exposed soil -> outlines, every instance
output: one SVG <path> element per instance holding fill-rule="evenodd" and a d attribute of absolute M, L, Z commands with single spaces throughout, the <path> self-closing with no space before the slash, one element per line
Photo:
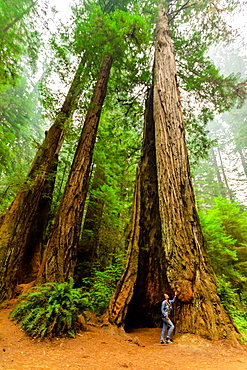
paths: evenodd
<path fill-rule="evenodd" d="M 45 369 L 58 370 L 73 369 L 100 370 L 123 369 L 154 370 L 164 368 L 175 370 L 184 370 L 188 369 L 205 370 L 247 370 L 247 347 L 231 341 L 210 341 L 188 334 L 178 337 L 174 337 L 174 343 L 167 345 L 159 344 L 160 333 L 161 329 L 157 328 L 151 328 L 134 329 L 129 333 L 117 332 L 111 328 L 101 328 L 87 324 L 84 330 L 74 339 L 58 339 L 41 341 L 29 339 L 13 322 L 8 319 L 9 309 L 1 309 L 0 314 L 0 369 L 9 370 L 24 370 Z"/>

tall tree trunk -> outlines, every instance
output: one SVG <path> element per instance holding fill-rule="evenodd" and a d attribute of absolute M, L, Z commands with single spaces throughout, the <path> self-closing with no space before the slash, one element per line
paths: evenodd
<path fill-rule="evenodd" d="M 229 186 L 225 171 L 224 165 L 223 163 L 221 154 L 220 149 L 221 148 L 217 147 L 218 154 L 220 159 L 221 170 L 223 175 L 224 181 L 226 185 L 227 193 L 230 200 L 233 200 L 232 192 Z"/>
<path fill-rule="evenodd" d="M 87 270 L 90 270 L 91 266 L 94 262 L 98 260 L 99 252 L 99 243 L 100 227 L 102 219 L 105 201 L 102 197 L 98 197 L 94 195 L 94 191 L 96 191 L 106 182 L 105 176 L 101 168 L 96 167 L 95 173 L 93 177 L 92 185 L 90 189 L 90 195 L 86 212 L 85 219 L 83 226 L 82 234 L 80 240 L 80 244 L 78 250 L 78 265 L 86 262 L 88 263 Z M 77 270 L 81 279 L 87 271 L 84 270 L 80 272 L 79 267 Z"/>
<path fill-rule="evenodd" d="M 37 217 L 39 218 L 37 211 L 41 200 L 46 180 L 55 157 L 59 152 L 62 144 L 66 126 L 71 118 L 76 108 L 78 100 L 83 90 L 82 79 L 85 61 L 83 58 L 79 65 L 71 85 L 60 112 L 51 128 L 47 131 L 45 139 L 37 153 L 30 169 L 25 182 L 21 189 L 16 196 L 6 214 L 0 231 L 0 301 L 11 298 L 15 285 L 22 283 L 20 270 L 23 263 L 23 257 L 26 251 L 28 240 L 33 229 L 33 225 L 38 222 Z"/>
<path fill-rule="evenodd" d="M 140 185 L 140 189 L 144 191 L 140 200 L 141 207 L 140 216 L 146 213 L 145 222 L 150 228 L 150 233 L 142 240 L 141 233 L 143 226 L 137 231 L 143 220 L 136 218 L 132 234 L 139 233 L 139 248 L 135 247 L 135 252 L 138 251 L 138 269 L 132 269 L 132 286 L 126 293 L 126 285 L 124 275 L 128 276 L 128 269 L 124 274 L 119 286 L 110 306 L 109 317 L 110 322 L 121 326 L 135 310 L 139 313 L 139 323 L 147 324 L 148 320 L 154 323 L 157 319 L 156 304 L 162 300 L 164 291 L 171 292 L 175 290 L 179 292 L 175 318 L 176 326 L 176 333 L 193 333 L 208 338 L 216 339 L 236 336 L 235 328 L 226 314 L 220 302 L 217 292 L 216 278 L 210 266 L 204 247 L 203 239 L 196 208 L 190 174 L 178 85 L 177 84 L 175 58 L 166 15 L 162 13 L 156 27 L 154 70 L 154 88 L 153 99 L 149 100 L 148 106 L 149 112 L 153 111 L 153 120 L 155 135 L 158 200 L 149 203 L 149 199 L 155 198 L 157 194 L 150 191 L 152 184 L 155 190 L 155 183 L 152 179 L 152 175 L 147 173 L 151 166 L 147 167 L 144 179 L 151 179 L 150 183 Z M 144 141 L 143 153 L 148 157 L 153 155 Z M 143 285 L 149 291 L 144 293 L 147 300 L 141 298 L 139 289 L 144 292 Z M 157 210 L 157 202 L 159 217 L 152 211 Z M 127 262 L 127 270 L 130 263 L 130 258 Z M 155 249 L 155 242 L 156 237 L 158 243 Z M 153 223 L 153 216 L 158 224 Z M 130 257 L 132 247 L 130 243 Z"/>
<path fill-rule="evenodd" d="M 224 188 L 224 183 L 221 177 L 221 176 L 218 165 L 216 156 L 213 148 L 212 147 L 210 152 L 212 156 L 213 162 L 213 166 L 217 177 L 217 181 L 219 186 L 219 193 L 222 197 L 226 197 L 226 192 Z"/>
<path fill-rule="evenodd" d="M 217 149 L 221 165 L 221 168 L 223 176 L 227 191 L 228 196 L 231 201 L 233 200 L 233 197 L 232 192 L 229 186 L 225 171 L 222 159 L 221 152 L 219 147 L 217 147 Z"/>
<path fill-rule="evenodd" d="M 154 114 L 158 183 L 159 205 L 162 229 L 162 242 L 166 258 L 166 277 L 172 289 L 177 288 L 180 293 L 178 297 L 180 301 L 178 306 L 176 322 L 177 332 L 182 333 L 190 332 L 210 338 L 221 338 L 231 335 L 234 328 L 221 305 L 217 292 L 217 283 L 204 249 L 204 242 L 197 212 L 190 174 L 180 98 L 177 81 L 175 59 L 172 41 L 170 35 L 167 17 L 163 14 L 156 28 L 154 75 Z"/>
<path fill-rule="evenodd" d="M 139 242 L 140 232 L 139 228 L 140 214 L 140 178 L 139 171 L 137 171 L 134 199 L 132 211 L 130 232 L 128 238 L 128 247 L 126 259 L 126 264 L 122 275 L 118 283 L 113 296 L 110 302 L 108 312 L 108 318 L 109 322 L 118 326 L 122 326 L 128 311 L 129 304 L 133 296 L 134 289 L 136 281 L 138 270 L 139 248 Z"/>
<path fill-rule="evenodd" d="M 244 153 L 242 148 L 239 148 L 237 149 L 240 155 L 241 161 L 246 178 L 247 176 L 247 164 Z"/>
<path fill-rule="evenodd" d="M 19 270 L 19 275 L 18 280 L 25 284 L 31 282 L 35 280 L 39 270 L 42 258 L 44 245 L 46 242 L 46 233 L 47 225 L 49 220 L 50 212 L 52 201 L 52 196 L 55 184 L 58 162 L 58 156 L 55 156 L 49 173 L 47 177 L 46 182 L 37 210 L 37 215 L 35 218 L 27 240 L 25 251 L 23 257 L 23 261 L 22 265 Z"/>
<path fill-rule="evenodd" d="M 112 57 L 108 55 L 104 58 L 91 101 L 85 120 L 82 132 L 75 155 L 63 196 L 51 235 L 49 239 L 44 259 L 44 271 L 43 276 L 46 282 L 58 281 L 63 282 L 73 275 L 76 262 L 76 256 L 80 235 L 83 212 L 88 188 L 90 169 L 92 160 L 92 156 L 101 112 L 107 90 L 107 86 L 112 62 Z"/>
<path fill-rule="evenodd" d="M 146 101 L 144 128 L 143 149 L 138 173 L 134 207 L 133 211 L 134 217 L 131 224 L 131 233 L 136 237 L 129 240 L 129 249 L 134 248 L 135 254 L 130 254 L 128 258 L 134 258 L 133 262 L 128 261 L 128 267 L 132 266 L 133 270 L 131 273 L 132 281 L 134 285 L 131 292 L 134 298 L 128 297 L 129 308 L 125 307 L 126 315 L 124 322 L 126 327 L 140 325 L 150 326 L 160 323 L 160 308 L 158 304 L 162 298 L 161 292 L 170 290 L 164 274 L 166 263 L 162 247 L 161 228 L 161 223 L 159 211 L 158 189 L 157 176 L 155 144 L 155 135 L 153 115 L 153 88 L 151 88 Z M 123 319 L 122 314 L 115 318 L 115 306 L 119 303 L 114 296 L 110 306 L 110 321 L 121 325 L 120 318 Z M 126 273 L 124 273 L 120 285 L 125 286 L 125 279 Z M 138 252 L 138 258 L 135 257 Z M 121 296 L 121 292 L 117 293 Z"/>

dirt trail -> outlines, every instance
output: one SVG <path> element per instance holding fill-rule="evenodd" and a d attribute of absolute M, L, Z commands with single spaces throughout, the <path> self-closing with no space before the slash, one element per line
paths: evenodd
<path fill-rule="evenodd" d="M 241 346 L 228 341 L 211 342 L 189 334 L 174 338 L 174 343 L 163 346 L 159 344 L 160 328 L 148 328 L 136 329 L 129 333 L 117 333 L 111 329 L 98 328 L 89 325 L 74 339 L 56 339 L 52 341 L 40 341 L 30 339 L 12 322 L 8 318 L 9 309 L 1 309 L 0 314 L 0 369 L 9 370 L 31 370 L 40 369 L 63 370 L 67 369 L 80 370 L 113 370 L 123 369 L 154 370 L 168 367 L 173 370 L 184 370 L 188 369 L 205 370 L 247 370 L 247 346 Z"/>

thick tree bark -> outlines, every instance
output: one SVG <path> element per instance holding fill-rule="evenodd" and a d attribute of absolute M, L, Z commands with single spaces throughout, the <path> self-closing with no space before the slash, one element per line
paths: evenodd
<path fill-rule="evenodd" d="M 213 339 L 234 337 L 236 333 L 235 328 L 226 314 L 217 295 L 217 285 L 215 276 L 210 266 L 204 247 L 203 238 L 197 213 L 191 180 L 188 160 L 180 99 L 176 76 L 176 67 L 173 46 L 169 31 L 166 14 L 162 14 L 156 28 L 154 71 L 154 84 L 153 99 L 149 97 L 147 107 L 146 118 L 153 111 L 153 119 L 149 118 L 154 126 L 155 138 L 148 141 L 144 140 L 142 165 L 143 173 L 140 186 L 141 192 L 139 219 L 136 218 L 132 228 L 132 235 L 136 234 L 135 227 L 139 228 L 136 252 L 138 256 L 138 271 L 132 270 L 132 285 L 126 293 L 126 278 L 130 263 L 132 244 L 130 246 L 127 268 L 117 288 L 118 296 L 112 300 L 109 312 L 109 321 L 118 325 L 132 323 L 131 316 L 137 312 L 139 316 L 137 324 L 154 324 L 157 320 L 157 315 L 164 292 L 171 292 L 175 290 L 179 292 L 175 318 L 177 334 L 192 333 Z M 155 159 L 157 170 L 157 180 L 155 184 L 155 169 L 151 165 Z M 144 170 L 145 156 L 150 161 L 148 166 Z M 149 148 L 154 144 L 156 153 Z M 146 136 L 149 125 L 145 124 Z"/>
<path fill-rule="evenodd" d="M 23 258 L 26 251 L 28 241 L 34 225 L 37 221 L 38 214 L 37 211 L 40 203 L 47 177 L 55 157 L 59 152 L 62 144 L 66 126 L 71 118 L 76 108 L 77 102 L 83 89 L 82 82 L 82 74 L 85 62 L 83 58 L 79 65 L 76 73 L 62 107 L 54 123 L 48 131 L 45 140 L 37 153 L 24 184 L 14 200 L 6 214 L 0 230 L 0 301 L 11 298 L 15 285 L 22 283 L 21 273 L 20 269 L 23 264 Z"/>
<path fill-rule="evenodd" d="M 162 15 L 161 19 L 156 28 L 155 59 L 154 70 L 154 113 L 158 182 L 159 202 L 162 230 L 162 242 L 167 261 L 166 276 L 171 288 L 176 289 L 180 292 L 178 297 L 180 301 L 178 306 L 176 322 L 176 329 L 178 333 L 194 333 L 205 337 L 217 339 L 232 336 L 236 331 L 224 311 L 217 293 L 217 283 L 204 249 L 204 243 L 196 208 L 190 173 L 181 106 L 176 74 L 175 58 L 166 15 Z"/>
<path fill-rule="evenodd" d="M 161 230 L 161 222 L 159 212 L 158 190 L 156 160 L 155 145 L 155 136 L 153 114 L 153 88 L 150 89 L 146 103 L 143 145 L 143 151 L 139 168 L 138 182 L 141 182 L 137 187 L 135 198 L 138 197 L 135 202 L 134 207 L 140 208 L 137 214 L 139 221 L 136 219 L 131 225 L 132 232 L 135 237 L 134 241 L 138 246 L 138 263 L 138 267 L 135 267 L 136 273 L 134 291 L 132 292 L 133 298 L 128 297 L 129 305 L 128 310 L 126 307 L 125 327 L 142 325 L 151 326 L 160 323 L 160 310 L 159 303 L 162 299 L 161 292 L 170 290 L 164 273 L 166 264 L 165 258 L 162 247 Z M 111 313 L 110 320 L 114 323 L 115 317 Z M 136 258 L 135 254 L 129 254 L 129 258 L 133 257 Z M 134 229 L 138 224 L 138 234 Z M 125 286 L 124 280 L 119 284 Z M 125 280 L 126 273 L 121 277 Z M 131 242 L 129 248 L 133 248 Z M 131 266 L 133 263 L 127 262 Z M 132 275 L 132 280 L 134 283 L 134 278 Z M 110 303 L 114 306 L 114 302 Z"/>
<path fill-rule="evenodd" d="M 93 176 L 93 180 L 90 189 L 90 194 L 86 211 L 85 219 L 78 249 L 77 258 L 77 270 L 76 274 L 78 283 L 83 277 L 87 276 L 90 270 L 93 263 L 99 260 L 100 250 L 99 252 L 100 229 L 104 208 L 105 203 L 103 198 L 94 195 L 94 191 L 96 191 L 106 182 L 105 176 L 101 168 L 97 167 Z M 86 269 L 81 270 L 79 265 L 87 263 Z"/>
<path fill-rule="evenodd" d="M 129 304 L 132 298 L 136 281 L 138 270 L 139 246 L 139 242 L 140 232 L 139 228 L 140 214 L 140 178 L 139 171 L 137 171 L 134 200 L 133 205 L 131 221 L 131 225 L 130 232 L 128 238 L 128 249 L 126 261 L 126 265 L 123 273 L 117 285 L 116 289 L 109 305 L 107 317 L 110 323 L 118 326 L 122 326 L 124 322 L 128 309 Z"/>
<path fill-rule="evenodd" d="M 112 63 L 112 56 L 106 56 L 102 64 L 101 68 L 91 101 L 85 120 L 82 132 L 75 155 L 63 196 L 51 235 L 49 239 L 46 252 L 44 258 L 44 271 L 42 274 L 46 282 L 58 281 L 63 282 L 73 275 L 76 262 L 76 255 L 80 236 L 82 219 L 85 202 L 88 188 L 90 169 L 92 161 L 92 156 L 101 112 L 107 90 L 107 86 Z"/>
<path fill-rule="evenodd" d="M 57 174 L 58 156 L 55 156 L 49 173 L 47 177 L 43 192 L 37 210 L 37 215 L 35 218 L 27 240 L 25 251 L 23 257 L 23 263 L 19 270 L 19 275 L 18 280 L 25 284 L 29 283 L 35 280 L 39 270 L 42 258 L 43 253 L 43 249 L 47 239 L 46 230 L 49 219 L 51 206 L 52 202 L 52 196 L 55 184 L 56 174 Z"/>
<path fill-rule="evenodd" d="M 92 263 L 98 260 L 99 256 L 99 249 L 100 229 L 104 208 L 104 200 L 90 196 L 89 203 L 86 214 L 85 219 L 82 236 L 80 244 L 80 250 L 84 261 L 87 259 Z M 83 257 L 87 256 L 86 259 Z"/>

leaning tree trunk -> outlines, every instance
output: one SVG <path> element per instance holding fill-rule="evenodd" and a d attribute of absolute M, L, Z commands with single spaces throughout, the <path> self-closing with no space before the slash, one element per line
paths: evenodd
<path fill-rule="evenodd" d="M 105 200 L 101 197 L 95 196 L 94 193 L 95 189 L 97 191 L 101 186 L 105 184 L 106 178 L 104 173 L 101 168 L 96 168 L 92 183 L 90 190 L 91 193 L 88 201 L 88 205 L 85 217 L 81 239 L 80 244 L 80 252 L 82 256 L 81 262 L 87 260 L 91 262 L 91 263 L 96 262 L 99 256 L 99 251 L 100 227 L 102 219 L 104 208 Z"/>
<path fill-rule="evenodd" d="M 110 305 L 109 314 L 109 321 L 120 326 L 127 322 L 137 310 L 139 317 L 138 323 L 148 325 L 148 320 L 154 324 L 157 319 L 156 305 L 159 301 L 159 310 L 163 292 L 179 291 L 175 317 L 177 334 L 192 333 L 208 338 L 216 339 L 235 336 L 236 330 L 223 308 L 217 293 L 217 283 L 204 249 L 203 238 L 198 218 L 190 175 L 180 99 L 176 76 L 176 70 L 173 46 L 169 31 L 166 14 L 162 14 L 156 28 L 154 71 L 154 85 L 153 98 L 149 98 L 147 108 L 153 115 L 152 120 L 154 127 L 155 137 L 153 141 L 156 151 L 157 182 L 153 179 L 154 171 L 151 165 L 148 165 L 141 181 L 140 218 L 135 220 L 131 231 L 135 235 L 135 227 L 140 227 L 138 234 L 138 259 L 138 271 L 132 268 L 132 286 L 127 293 L 125 287 L 128 282 L 125 278 L 128 274 L 128 267 L 131 263 L 131 249 L 135 247 L 130 243 L 130 248 L 127 269 L 122 278 L 113 298 Z M 144 139 L 142 167 L 145 161 L 145 155 L 152 162 L 155 154 Z M 146 131 L 150 126 L 146 124 Z M 140 294 L 144 294 L 144 300 Z"/>
<path fill-rule="evenodd" d="M 220 160 L 221 166 L 221 168 L 223 176 L 227 191 L 228 196 L 231 201 L 233 200 L 233 193 L 229 186 L 227 178 L 225 171 L 223 162 L 220 149 L 221 148 L 217 147 L 218 155 Z"/>
<path fill-rule="evenodd" d="M 98 261 L 99 253 L 100 228 L 102 220 L 104 210 L 105 200 L 101 197 L 99 197 L 93 193 L 98 190 L 106 181 L 105 175 L 101 168 L 96 167 L 95 174 L 94 172 L 92 184 L 90 188 L 90 195 L 88 201 L 88 205 L 86 210 L 85 219 L 83 224 L 83 228 L 77 252 L 77 265 L 75 274 L 77 279 L 76 283 L 80 284 L 83 277 L 89 276 L 88 274 L 94 262 Z M 86 263 L 86 268 L 81 269 L 80 266 Z"/>
<path fill-rule="evenodd" d="M 37 215 L 34 219 L 34 221 L 27 240 L 25 251 L 23 257 L 23 262 L 19 270 L 18 280 L 23 284 L 30 283 L 35 280 L 40 267 L 41 262 L 43 253 L 43 249 L 47 239 L 46 231 L 50 215 L 50 211 L 52 202 L 52 196 L 55 184 L 58 162 L 58 156 L 55 156 L 49 173 L 48 174 L 44 188 L 37 210 Z"/>
<path fill-rule="evenodd" d="M 65 188 L 63 196 L 50 238 L 49 239 L 42 267 L 38 281 L 45 279 L 46 282 L 58 281 L 62 282 L 74 275 L 74 270 L 76 262 L 76 254 L 80 236 L 83 211 L 87 193 L 92 156 L 101 112 L 107 90 L 107 86 L 112 63 L 112 56 L 109 55 L 104 58 L 91 101 L 85 120 L 81 136 L 79 141 L 70 172 Z"/>
<path fill-rule="evenodd" d="M 21 267 L 23 264 L 23 259 L 31 233 L 33 229 L 33 225 L 37 223 L 40 216 L 37 212 L 42 196 L 47 177 L 55 157 L 59 152 L 62 144 L 66 126 L 75 111 L 77 103 L 83 89 L 82 82 L 82 74 L 85 62 L 83 58 L 79 65 L 76 73 L 62 107 L 54 123 L 46 134 L 45 140 L 36 155 L 24 184 L 11 205 L 4 218 L 0 231 L 0 301 L 11 298 L 15 285 L 22 283 L 21 276 Z"/>
<path fill-rule="evenodd" d="M 226 191 L 224 187 L 224 183 L 221 177 L 221 176 L 218 165 L 216 156 L 213 148 L 212 147 L 210 152 L 212 156 L 213 162 L 213 166 L 217 177 L 217 181 L 219 186 L 219 193 L 222 197 L 226 197 L 227 196 Z"/>
<path fill-rule="evenodd" d="M 244 173 L 247 178 L 247 163 L 245 157 L 243 148 L 240 148 L 240 146 L 237 150 L 240 156 L 241 162 L 244 172 Z"/>

